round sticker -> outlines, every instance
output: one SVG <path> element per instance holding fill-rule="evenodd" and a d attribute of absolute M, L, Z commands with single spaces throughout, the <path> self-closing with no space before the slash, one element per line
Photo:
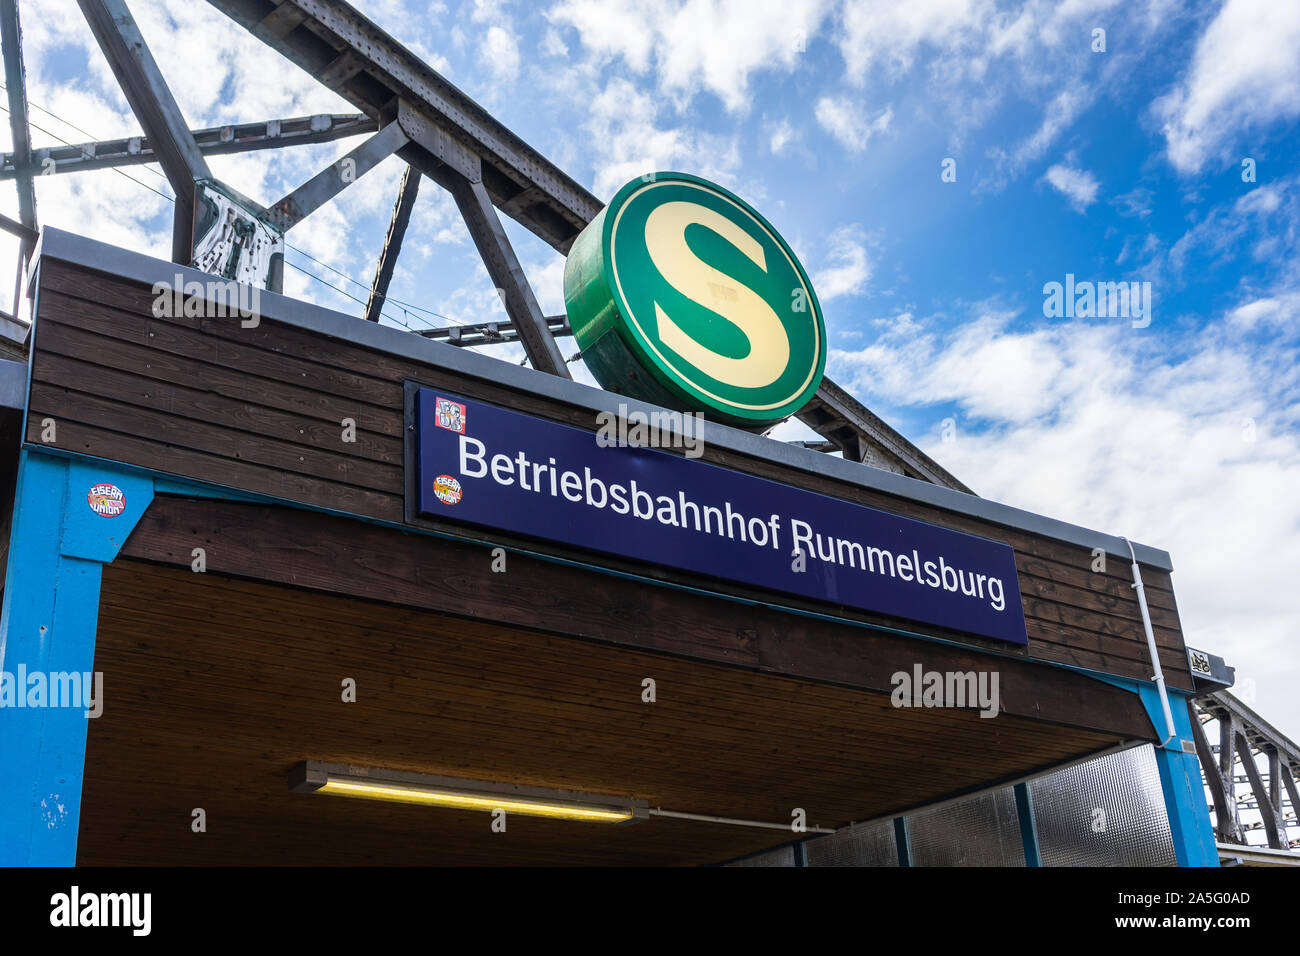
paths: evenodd
<path fill-rule="evenodd" d="M 93 486 L 88 492 L 87 499 L 89 507 L 98 515 L 104 517 L 118 517 L 125 509 L 125 496 L 123 491 L 115 485 L 108 483 L 100 483 Z"/>
<path fill-rule="evenodd" d="M 454 505 L 461 500 L 463 493 L 461 484 L 456 478 L 445 474 L 440 476 L 434 481 L 433 488 L 436 497 L 445 504 Z"/>

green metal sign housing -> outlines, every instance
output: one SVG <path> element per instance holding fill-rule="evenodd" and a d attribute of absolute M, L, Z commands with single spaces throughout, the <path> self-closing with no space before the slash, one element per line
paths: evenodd
<path fill-rule="evenodd" d="M 765 427 L 798 412 L 819 387 L 826 361 L 825 329 L 821 310 L 807 275 L 788 245 L 761 215 L 729 191 L 697 177 L 680 173 L 655 173 L 627 183 L 575 240 L 566 264 L 564 287 L 568 317 L 588 368 L 604 388 L 670 408 L 703 412 L 707 417 L 745 427 Z"/>

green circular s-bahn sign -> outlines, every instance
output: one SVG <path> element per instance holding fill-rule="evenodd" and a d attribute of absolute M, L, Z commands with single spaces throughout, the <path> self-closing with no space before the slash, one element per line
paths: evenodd
<path fill-rule="evenodd" d="M 602 387 L 671 408 L 704 412 L 706 416 L 742 426 L 759 427 L 781 421 L 800 409 L 819 387 L 826 361 L 825 330 L 820 307 L 804 269 L 778 232 L 748 204 L 716 184 L 682 173 L 657 173 L 627 183 L 575 240 L 566 264 L 564 286 L 567 314 L 586 363 Z"/>

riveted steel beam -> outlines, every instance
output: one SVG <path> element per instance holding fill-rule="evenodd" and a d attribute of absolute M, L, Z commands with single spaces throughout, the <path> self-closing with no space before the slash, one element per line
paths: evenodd
<path fill-rule="evenodd" d="M 450 344 L 461 347 L 467 347 L 520 341 L 518 331 L 511 322 L 484 322 L 486 323 L 465 324 L 420 330 L 418 334 L 424 337 L 446 341 Z M 553 337 L 571 336 L 573 334 L 566 315 L 553 315 L 544 317 L 548 330 Z"/>
<path fill-rule="evenodd" d="M 192 255 L 195 202 L 195 182 L 211 178 L 211 173 L 177 105 L 124 0 L 77 0 L 79 5 L 125 96 L 142 128 L 151 141 L 159 162 L 176 196 L 173 241 L 173 261 L 189 263 Z"/>
<path fill-rule="evenodd" d="M 379 124 L 368 116 L 359 114 L 323 114 L 228 125 L 192 130 L 191 135 L 203 156 L 234 154 L 284 146 L 318 144 L 377 131 Z M 77 144 L 45 147 L 32 151 L 29 159 L 23 161 L 16 152 L 0 155 L 0 180 L 20 178 L 27 172 L 59 174 L 157 162 L 159 158 L 148 137 L 137 136 Z"/>
<path fill-rule="evenodd" d="M 38 225 L 33 175 L 30 169 L 31 145 L 19 14 L 16 0 L 0 0 L 0 46 L 3 50 L 4 70 L 7 93 L 9 116 L 14 153 L 28 168 L 27 173 L 17 178 L 19 220 L 26 232 L 20 233 L 19 260 L 15 279 L 13 313 L 18 315 L 25 269 L 35 249 Z"/>
<path fill-rule="evenodd" d="M 532 366 L 536 369 L 567 378 L 571 378 L 568 368 L 550 331 L 483 183 L 470 180 L 454 173 L 450 178 L 450 189 L 490 277 L 497 289 Z"/>
<path fill-rule="evenodd" d="M 1242 732 L 1238 731 L 1236 735 L 1236 744 L 1257 805 L 1256 809 L 1260 812 L 1270 847 L 1281 849 L 1286 848 L 1276 814 L 1255 763 L 1250 743 Z"/>
<path fill-rule="evenodd" d="M 1201 720 L 1193 712 L 1191 725 L 1198 758 L 1206 784 L 1209 788 L 1216 817 L 1218 836 L 1221 841 L 1244 843 L 1233 800 L 1233 782 L 1220 772 L 1204 731 Z"/>
<path fill-rule="evenodd" d="M 21 45 L 21 28 L 16 0 L 0 0 L 0 45 L 3 49 L 4 67 L 11 132 L 14 149 L 13 155 L 26 169 L 25 174 L 18 177 L 18 200 L 20 221 L 30 229 L 37 229 L 36 201 L 31 168 L 31 144 L 25 81 L 25 73 Z"/>
<path fill-rule="evenodd" d="M 421 175 L 419 171 L 408 165 L 403 174 L 386 237 L 368 299 L 364 315 L 365 320 L 377 322 L 388 291 L 418 192 Z"/>
<path fill-rule="evenodd" d="M 396 123 L 389 123 L 346 155 L 271 206 L 268 211 L 272 221 L 282 230 L 286 231 L 326 203 L 357 179 L 408 143 L 408 137 Z"/>
<path fill-rule="evenodd" d="M 23 243 L 30 243 L 34 245 L 38 238 L 39 234 L 37 230 L 28 226 L 23 223 L 4 214 L 0 214 L 0 229 L 18 237 Z"/>

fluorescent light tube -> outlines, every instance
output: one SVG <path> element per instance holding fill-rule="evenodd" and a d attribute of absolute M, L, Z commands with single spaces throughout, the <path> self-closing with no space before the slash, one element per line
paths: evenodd
<path fill-rule="evenodd" d="M 527 787 L 517 785 L 310 761 L 305 761 L 290 770 L 290 789 L 295 791 L 428 806 L 489 812 L 500 810 L 513 814 L 587 822 L 626 823 L 649 818 L 645 801 L 622 797 Z"/>

